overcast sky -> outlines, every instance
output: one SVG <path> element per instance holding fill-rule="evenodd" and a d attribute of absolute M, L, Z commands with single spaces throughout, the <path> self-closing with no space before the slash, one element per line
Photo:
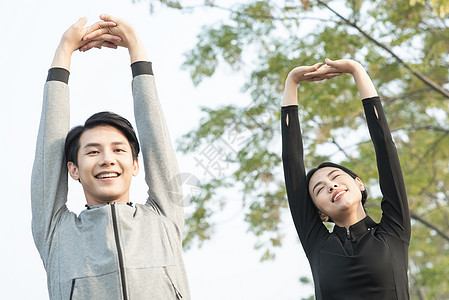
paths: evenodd
<path fill-rule="evenodd" d="M 155 73 L 158 91 L 174 146 L 179 137 L 196 127 L 201 116 L 199 106 L 214 107 L 221 104 L 236 103 L 249 106 L 252 99 L 238 91 L 245 79 L 224 67 L 213 77 L 194 88 L 188 73 L 180 68 L 184 58 L 183 53 L 195 46 L 195 38 L 202 24 L 211 23 L 226 17 L 226 13 L 211 9 L 183 15 L 173 10 L 157 7 L 151 15 L 147 1 L 134 4 L 130 0 L 63 1 L 59 0 L 25 1 L 0 0 L 0 25 L 3 30 L 0 42 L 0 84 L 2 93 L 0 99 L 0 139 L 3 143 L 0 154 L 0 183 L 3 203 L 0 213 L 0 288 L 2 299 L 47 299 L 46 273 L 31 236 L 30 179 L 42 101 L 43 87 L 55 49 L 63 32 L 81 16 L 87 16 L 90 24 L 97 20 L 99 14 L 104 12 L 130 20 L 137 29 L 145 44 Z M 274 262 L 259 262 L 262 252 L 253 249 L 255 238 L 247 233 L 239 193 L 221 196 L 228 204 L 227 208 L 219 212 L 213 219 L 217 224 L 212 240 L 205 242 L 202 248 L 194 247 L 183 255 L 189 279 L 192 299 L 297 299 L 311 294 L 313 288 L 300 286 L 299 278 L 310 274 L 309 266 L 297 237 L 289 214 L 284 215 L 283 230 L 286 235 L 283 247 L 276 252 L 277 258 Z M 71 126 L 78 125 L 95 112 L 109 110 L 119 113 L 134 122 L 131 93 L 131 74 L 127 50 L 95 50 L 85 53 L 74 53 L 69 83 L 71 94 Z M 193 174 L 201 180 L 207 180 L 207 174 L 189 158 L 177 153 L 181 172 Z M 77 213 L 84 207 L 85 200 L 79 183 L 70 182 L 69 207 Z M 133 181 L 132 202 L 145 202 L 146 192 L 142 175 Z M 223 1 L 225 5 L 231 1 Z"/>

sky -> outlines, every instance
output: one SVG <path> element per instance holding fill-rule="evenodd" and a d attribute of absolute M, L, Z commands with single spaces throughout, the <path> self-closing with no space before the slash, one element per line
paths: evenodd
<path fill-rule="evenodd" d="M 246 79 L 224 67 L 219 69 L 216 75 L 194 87 L 187 71 L 181 69 L 185 52 L 195 46 L 196 37 L 202 26 L 226 18 L 226 13 L 214 9 L 200 10 L 187 14 L 156 6 L 152 14 L 147 1 L 118 0 L 74 1 L 59 0 L 23 1 L 0 0 L 0 25 L 3 30 L 0 42 L 0 85 L 2 93 L 0 100 L 0 139 L 3 143 L 0 154 L 0 184 L 3 195 L 3 204 L 0 210 L 0 288 L 3 299 L 48 299 L 45 270 L 33 242 L 31 228 L 30 181 L 42 101 L 43 87 L 50 64 L 62 33 L 82 16 L 89 17 L 88 25 L 96 21 L 100 13 L 108 13 L 131 21 L 141 36 L 153 65 L 158 92 L 174 146 L 181 136 L 198 126 L 198 121 L 202 116 L 200 106 L 214 107 L 231 103 L 251 105 L 250 96 L 240 93 L 241 85 Z M 238 191 L 219 196 L 228 203 L 225 208 L 217 212 L 212 221 L 216 224 L 212 239 L 199 248 L 195 245 L 183 254 L 190 285 L 192 299 L 206 300 L 213 299 L 299 299 L 313 293 L 312 287 L 301 285 L 298 278 L 311 275 L 308 262 L 300 245 L 289 214 L 284 215 L 282 229 L 285 234 L 284 246 L 276 251 L 276 261 L 260 262 L 262 252 L 254 249 L 256 239 L 248 233 Z M 80 124 L 95 112 L 109 110 L 120 114 L 134 123 L 131 93 L 131 73 L 127 50 L 94 49 L 85 53 L 75 52 L 72 58 L 71 73 L 69 82 L 71 99 L 71 127 Z M 78 214 L 83 208 L 86 199 L 78 182 L 70 181 L 68 207 Z M 201 180 L 207 180 L 207 174 L 187 156 L 177 153 L 180 172 L 194 175 Z M 141 203 L 145 201 L 146 191 L 142 173 L 133 180 L 131 199 Z"/>

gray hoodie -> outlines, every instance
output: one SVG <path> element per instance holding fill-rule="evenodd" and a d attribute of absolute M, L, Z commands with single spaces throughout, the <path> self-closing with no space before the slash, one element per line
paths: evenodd
<path fill-rule="evenodd" d="M 133 207 L 123 203 L 98 205 L 83 211 L 78 216 L 68 210 L 66 205 L 68 188 L 67 177 L 68 172 L 64 162 L 64 142 L 69 129 L 69 89 L 66 81 L 50 78 L 45 85 L 43 106 L 38 136 L 31 186 L 33 236 L 47 273 L 48 288 L 51 299 L 190 299 L 189 287 L 182 257 L 182 238 L 184 223 L 181 183 L 178 179 L 178 167 L 156 91 L 152 71 L 143 75 L 137 71 L 132 83 L 135 116 L 144 163 L 146 182 L 148 186 L 148 199 L 145 205 L 138 204 Z"/>

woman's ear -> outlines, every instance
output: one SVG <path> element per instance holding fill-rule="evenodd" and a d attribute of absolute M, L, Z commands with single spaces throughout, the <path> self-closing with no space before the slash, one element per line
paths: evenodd
<path fill-rule="evenodd" d="M 321 220 L 321 221 L 326 222 L 328 222 L 330 218 L 328 218 L 330 217 L 324 214 L 324 213 L 319 210 L 318 209 L 318 214 Z"/>
<path fill-rule="evenodd" d="M 359 187 L 360 191 L 364 191 L 365 189 L 365 187 L 361 179 L 357 177 L 356 179 L 355 177 L 355 180 L 357 184 Z"/>

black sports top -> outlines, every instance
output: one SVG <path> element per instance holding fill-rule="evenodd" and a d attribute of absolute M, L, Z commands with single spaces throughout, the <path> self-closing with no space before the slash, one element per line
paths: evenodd
<path fill-rule="evenodd" d="M 368 216 L 347 229 L 336 225 L 331 234 L 321 221 L 308 192 L 303 156 L 303 147 L 298 115 L 298 105 L 282 107 L 281 121 L 282 125 L 283 160 L 285 181 L 290 208 L 295 226 L 311 267 L 315 288 L 316 299 L 345 299 L 381 300 L 390 299 L 409 299 L 407 270 L 408 266 L 408 250 L 411 232 L 410 218 L 404 182 L 397 153 L 379 97 L 375 97 L 362 100 L 369 130 L 375 149 L 380 186 L 383 197 L 381 204 L 382 216 L 380 223 L 376 223 Z M 288 126 L 285 120 L 288 116 Z"/>

